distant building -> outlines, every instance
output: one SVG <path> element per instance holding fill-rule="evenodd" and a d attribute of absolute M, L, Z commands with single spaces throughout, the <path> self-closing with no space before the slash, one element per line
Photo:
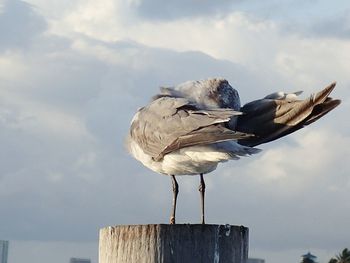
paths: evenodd
<path fill-rule="evenodd" d="M 252 258 L 248 258 L 247 263 L 265 263 L 265 260 L 263 259 Z"/>
<path fill-rule="evenodd" d="M 311 263 L 316 263 L 317 261 L 316 262 L 317 257 L 314 255 L 313 255 L 309 252 L 306 254 L 301 256 L 302 258 L 302 262 Z"/>
<path fill-rule="evenodd" d="M 4 241 L 0 240 L 0 263 L 7 263 L 8 257 L 8 253 L 9 241 Z"/>
<path fill-rule="evenodd" d="M 75 258 L 70 258 L 70 263 L 91 263 L 91 260 L 89 259 Z"/>

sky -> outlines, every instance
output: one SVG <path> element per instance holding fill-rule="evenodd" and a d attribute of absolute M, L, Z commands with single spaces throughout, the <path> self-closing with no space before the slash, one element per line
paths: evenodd
<path fill-rule="evenodd" d="M 306 97 L 334 81 L 338 84 L 331 96 L 342 99 L 341 105 L 316 123 L 281 140 L 259 146 L 264 151 L 257 155 L 219 165 L 218 169 L 206 176 L 206 222 L 214 224 L 246 225 L 250 230 L 250 256 L 266 259 L 266 263 L 298 262 L 301 255 L 309 251 L 318 256 L 319 262 L 325 262 L 349 245 L 350 199 L 350 123 L 347 116 L 350 111 L 350 8 L 347 1 L 297 0 L 198 1 L 122 0 L 0 0 L 0 239 L 10 240 L 9 263 L 68 262 L 70 257 L 89 257 L 97 263 L 98 229 L 111 225 L 168 223 L 172 196 L 170 179 L 148 170 L 130 156 L 125 149 L 124 142 L 132 117 L 138 108 L 148 103 L 161 86 L 173 86 L 185 81 L 219 77 L 226 78 L 239 92 L 243 104 L 276 91 L 304 91 L 302 96 Z M 183 176 L 178 179 L 180 190 L 177 213 L 177 223 L 200 223 L 198 177 Z M 38 260 L 37 251 L 45 251 Z"/>

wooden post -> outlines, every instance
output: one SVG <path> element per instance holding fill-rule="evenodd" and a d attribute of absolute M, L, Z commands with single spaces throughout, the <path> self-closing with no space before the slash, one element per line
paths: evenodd
<path fill-rule="evenodd" d="M 130 225 L 107 227 L 100 230 L 99 245 L 99 263 L 210 263 L 245 263 L 248 256 L 248 228 L 241 226 L 224 225 L 180 224 L 172 225 L 160 224 L 154 225 Z"/>

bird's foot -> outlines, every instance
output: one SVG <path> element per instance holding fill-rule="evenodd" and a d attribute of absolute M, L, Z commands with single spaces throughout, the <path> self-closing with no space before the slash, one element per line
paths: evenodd
<path fill-rule="evenodd" d="M 171 217 L 170 220 L 170 224 L 173 225 L 175 224 L 175 217 Z"/>

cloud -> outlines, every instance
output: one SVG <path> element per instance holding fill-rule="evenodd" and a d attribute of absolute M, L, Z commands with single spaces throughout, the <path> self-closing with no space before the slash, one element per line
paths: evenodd
<path fill-rule="evenodd" d="M 321 37 L 326 37 L 338 39 L 349 39 L 350 37 L 350 21 L 349 17 L 350 13 L 350 9 L 346 9 L 348 10 L 343 11 L 341 15 L 338 14 L 328 18 L 329 19 L 324 19 L 320 21 L 312 26 L 311 31 L 313 35 Z"/>
<path fill-rule="evenodd" d="M 170 20 L 182 18 L 186 17 L 203 16 L 214 16 L 220 14 L 230 12 L 231 9 L 235 2 L 241 2 L 240 0 L 236 1 L 222 0 L 213 2 L 208 0 L 204 1 L 199 1 L 193 0 L 189 1 L 183 0 L 174 2 L 170 1 L 150 0 L 142 0 L 140 1 L 135 1 L 136 8 L 139 15 L 148 19 L 155 20 Z"/>
<path fill-rule="evenodd" d="M 46 29 L 46 24 L 45 20 L 41 17 L 33 10 L 31 5 L 25 2 L 16 0 L 12 1 L 8 0 L 3 3 L 2 11 L 1 9 L 0 14 L 0 32 L 1 36 L 0 43 L 0 50 L 2 49 L 24 47 L 30 45 L 31 40 Z"/>
<path fill-rule="evenodd" d="M 278 87 L 278 83 L 286 83 L 286 88 L 313 90 L 307 87 L 319 87 L 334 80 L 343 81 L 346 86 L 349 67 L 347 55 L 348 43 L 340 39 L 325 38 L 320 42 L 318 38 L 312 38 L 304 35 L 305 31 L 297 27 L 291 31 L 285 23 L 280 23 L 276 20 L 260 16 L 255 16 L 247 12 L 233 11 L 223 16 L 204 17 L 198 16 L 161 22 L 143 19 L 137 16 L 131 6 L 105 0 L 111 8 L 103 9 L 106 14 L 98 16 L 98 19 L 94 19 L 89 15 L 84 15 L 87 11 L 90 15 L 97 8 L 94 3 L 88 2 L 77 9 L 73 9 L 62 18 L 52 23 L 49 32 L 69 38 L 77 38 L 77 34 L 86 36 L 91 39 L 107 42 L 132 42 L 155 48 L 168 49 L 181 52 L 195 51 L 207 54 L 217 59 L 226 60 L 236 63 L 252 71 L 257 78 L 265 78 L 266 85 L 280 89 L 285 87 Z M 101 49 L 99 54 L 111 59 L 115 59 L 116 54 L 103 54 Z M 76 42 L 77 48 L 89 48 L 82 43 Z M 266 78 L 271 72 L 279 72 L 272 78 Z M 321 79 L 318 74 L 321 70 L 326 73 Z M 338 67 L 337 71 L 328 69 Z"/>

